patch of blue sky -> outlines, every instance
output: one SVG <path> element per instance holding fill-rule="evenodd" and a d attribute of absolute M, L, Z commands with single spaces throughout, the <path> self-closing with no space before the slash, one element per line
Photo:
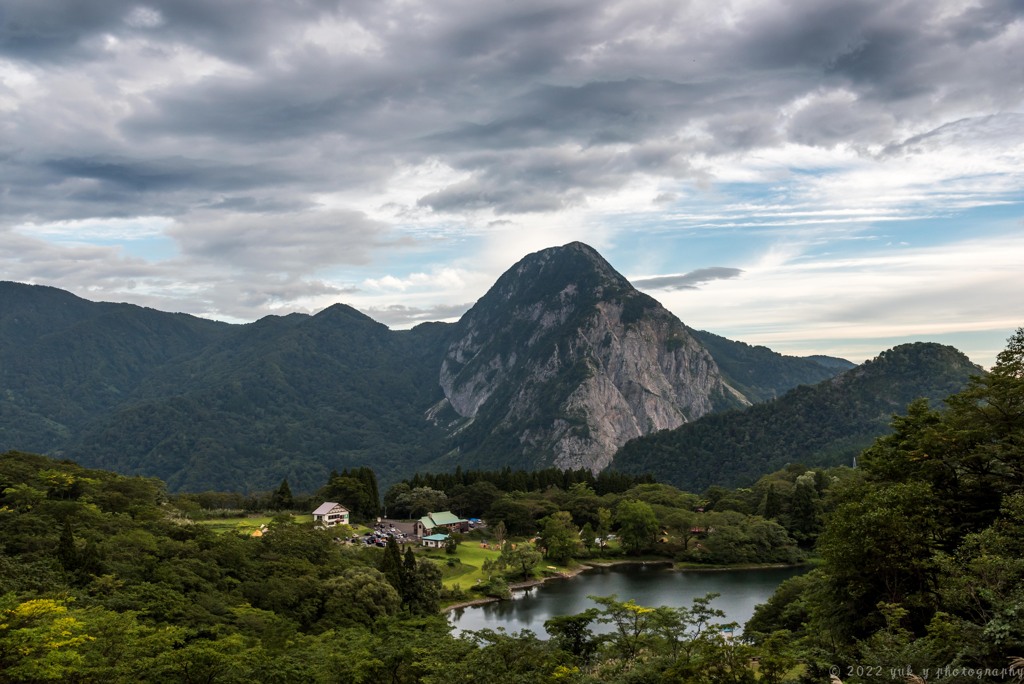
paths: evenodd
<path fill-rule="evenodd" d="M 41 223 L 26 223 L 14 227 L 17 232 L 56 243 L 90 244 L 95 245 L 121 244 L 165 236 L 166 231 L 173 223 L 172 219 L 156 216 L 142 216 L 129 218 L 92 218 Z"/>
<path fill-rule="evenodd" d="M 151 263 L 155 263 L 171 259 L 179 254 L 177 242 L 172 239 L 162 235 L 155 235 L 129 240 L 112 240 L 108 242 L 101 240 L 95 241 L 94 244 L 107 244 L 119 246 L 127 255 L 143 259 Z"/>
<path fill-rule="evenodd" d="M 607 257 L 619 271 L 630 277 L 650 276 L 685 273 L 702 268 L 715 267 L 741 268 L 752 261 L 770 247 L 773 241 L 770 236 L 751 235 L 739 230 L 726 230 L 714 233 L 682 231 L 648 234 L 642 240 L 631 234 L 621 235 L 607 252 Z"/>
<path fill-rule="evenodd" d="M 852 240 L 845 248 L 851 256 L 881 248 L 897 247 L 928 248 L 964 241 L 1011 234 L 1020 234 L 1024 226 L 1020 204 L 1012 202 L 966 208 L 961 210 L 928 216 L 917 216 L 900 221 L 884 222 L 872 222 L 865 226 L 862 235 L 866 239 L 859 242 Z"/>

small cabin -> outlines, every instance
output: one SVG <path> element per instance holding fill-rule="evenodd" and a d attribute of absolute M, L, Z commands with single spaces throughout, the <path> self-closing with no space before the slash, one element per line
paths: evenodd
<path fill-rule="evenodd" d="M 439 533 L 427 536 L 422 539 L 422 545 L 431 548 L 443 548 L 449 538 L 449 534 L 443 534 Z"/>

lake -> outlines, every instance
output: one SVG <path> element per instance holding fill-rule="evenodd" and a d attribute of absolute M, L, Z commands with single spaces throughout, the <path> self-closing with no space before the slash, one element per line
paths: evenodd
<path fill-rule="evenodd" d="M 453 610 L 448 615 L 456 635 L 462 631 L 502 627 L 511 632 L 528 628 L 541 638 L 548 637 L 542 623 L 551 617 L 579 613 L 597 604 L 588 599 L 588 595 L 607 596 L 615 593 L 620 601 L 635 600 L 637 604 L 645 606 L 691 606 L 692 600 L 710 593 L 720 593 L 710 606 L 726 612 L 725 622 L 734 621 L 742 625 L 752 616 L 756 605 L 765 602 L 781 582 L 790 577 L 808 571 L 807 567 L 705 571 L 675 571 L 667 564 L 629 564 L 589 570 L 573 578 L 554 579 L 526 590 L 514 592 L 512 600 L 503 601 Z"/>

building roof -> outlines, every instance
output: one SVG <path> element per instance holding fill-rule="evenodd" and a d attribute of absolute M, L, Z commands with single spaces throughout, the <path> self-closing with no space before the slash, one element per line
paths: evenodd
<path fill-rule="evenodd" d="M 323 502 L 311 515 L 325 515 L 337 508 L 341 508 L 342 510 L 347 511 L 345 507 L 335 502 Z"/>
<path fill-rule="evenodd" d="M 444 534 L 438 533 L 440 534 L 433 534 L 423 538 L 424 541 L 445 541 L 449 538 L 449 534 Z"/>
<path fill-rule="evenodd" d="M 441 512 L 432 512 L 427 515 L 433 522 L 433 526 L 456 524 L 466 522 L 465 520 L 460 518 L 449 511 L 445 511 Z"/>

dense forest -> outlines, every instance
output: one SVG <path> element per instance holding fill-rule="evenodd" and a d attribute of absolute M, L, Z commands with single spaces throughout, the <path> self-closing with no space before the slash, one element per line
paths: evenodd
<path fill-rule="evenodd" d="M 805 661 L 809 672 L 823 678 L 831 666 L 855 675 L 850 680 L 885 681 L 893 666 L 931 681 L 1013 680 L 1024 672 L 1024 452 L 1024 329 L 1018 329 L 990 373 L 974 378 L 969 388 L 947 399 L 945 411 L 918 400 L 894 421 L 892 434 L 878 440 L 864 453 L 857 473 L 829 490 L 834 508 L 816 545 L 823 561 L 820 569 L 786 583 L 747 627 L 760 634 L 758 642 L 781 633 Z"/>
<path fill-rule="evenodd" d="M 440 370 L 459 327 L 446 323 L 424 323 L 411 330 L 395 331 L 340 303 L 313 315 L 269 316 L 247 325 L 222 323 L 130 305 L 87 301 L 57 288 L 0 282 L 0 451 L 14 449 L 72 459 L 86 466 L 163 479 L 170 491 L 234 490 L 247 494 L 263 491 L 286 479 L 298 491 L 312 492 L 334 470 L 373 464 L 382 483 L 390 485 L 446 457 L 457 461 L 472 444 L 489 438 L 494 426 L 479 415 L 468 430 L 458 431 L 466 419 L 442 407 L 445 394 L 439 383 Z M 720 371 L 742 377 L 747 389 L 758 396 L 776 396 L 798 383 L 832 378 L 838 367 L 715 338 Z M 563 413 L 553 398 L 571 390 L 582 376 L 575 371 L 552 378 L 543 391 L 538 425 L 548 424 Z M 503 282 L 511 291 L 522 288 L 515 302 L 555 300 L 562 286 L 508 277 Z M 479 460 L 496 469 L 512 462 L 519 449 L 518 426 L 509 433 L 506 448 L 486 451 Z M 655 304 L 619 277 L 609 296 L 639 303 L 638 316 Z M 521 327 L 489 328 L 500 348 L 525 344 Z M 511 314 L 509 302 L 496 301 L 488 307 L 495 326 Z M 596 270 L 583 268 L 571 272 L 583 283 L 602 277 Z M 505 391 L 517 391 L 525 377 L 517 377 Z"/>
<path fill-rule="evenodd" d="M 876 438 L 889 432 L 891 418 L 915 399 L 924 397 L 935 405 L 966 386 L 970 377 L 982 371 L 954 347 L 922 342 L 898 346 L 857 367 L 817 384 L 800 386 L 778 398 L 737 411 L 712 414 L 673 430 L 663 431 L 627 442 L 618 452 L 610 468 L 631 474 L 658 473 L 661 480 L 695 492 L 715 484 L 734 487 L 752 483 L 761 475 L 797 462 L 822 467 L 852 463 L 853 458 Z"/>
<path fill-rule="evenodd" d="M 537 566 L 595 554 L 578 528 L 613 532 L 625 557 L 657 551 L 684 560 L 718 549 L 721 563 L 745 562 L 736 551 L 785 550 L 792 561 L 810 552 L 821 558 L 815 570 L 787 581 L 757 613 L 742 636 L 731 638 L 711 595 L 686 608 L 646 607 L 614 597 L 595 597 L 595 608 L 546 622 L 547 642 L 530 634 L 485 630 L 453 636 L 439 611 L 448 564 L 409 550 L 342 543 L 350 530 L 323 531 L 278 515 L 260 536 L 215 533 L 174 506 L 158 480 L 122 476 L 15 451 L 0 457 L 0 670 L 4 681 L 23 682 L 682 682 L 887 681 L 1014 681 L 1024 666 L 1024 336 L 1023 328 L 1012 337 L 991 372 L 977 377 L 940 407 L 914 401 L 863 454 L 858 468 L 810 469 L 792 465 L 737 491 L 714 486 L 697 495 L 648 481 L 600 494 L 586 481 L 528 491 L 504 491 L 484 476 L 473 482 L 422 479 L 390 488 L 383 499 L 428 489 L 453 499 L 470 487 L 495 490 L 485 512 L 490 526 L 537 536 L 537 544 L 505 545 L 494 572 L 527 578 Z M 349 471 L 334 476 L 372 487 L 364 472 Z"/>

